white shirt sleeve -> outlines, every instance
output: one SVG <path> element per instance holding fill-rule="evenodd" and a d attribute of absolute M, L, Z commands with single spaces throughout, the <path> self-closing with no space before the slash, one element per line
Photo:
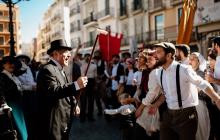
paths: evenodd
<path fill-rule="evenodd" d="M 182 74 L 186 74 L 185 75 L 188 79 L 188 80 L 199 88 L 199 89 L 204 90 L 208 87 L 211 87 L 211 85 L 205 80 L 198 75 L 196 73 L 191 67 L 188 67 L 184 69 L 184 73 Z"/>
<path fill-rule="evenodd" d="M 80 88 L 77 82 L 75 80 L 74 84 L 76 89 L 76 91 L 80 89 Z"/>
<path fill-rule="evenodd" d="M 142 104 L 147 105 L 145 106 L 149 106 L 157 97 L 161 92 L 161 88 L 159 83 L 158 82 L 157 77 L 157 73 L 158 69 L 153 70 L 149 75 L 148 88 L 149 89 L 147 93 L 145 98 L 143 99 L 142 100 Z"/>
<path fill-rule="evenodd" d="M 135 109 L 134 105 L 130 104 L 128 105 L 124 105 L 117 109 L 106 109 L 104 110 L 106 114 L 112 115 L 119 114 L 119 113 L 123 115 L 128 115 L 134 112 L 135 112 L 136 109 Z"/>
<path fill-rule="evenodd" d="M 121 75 L 120 78 L 119 83 L 122 84 L 124 83 L 124 77 L 125 79 L 124 75 Z"/>

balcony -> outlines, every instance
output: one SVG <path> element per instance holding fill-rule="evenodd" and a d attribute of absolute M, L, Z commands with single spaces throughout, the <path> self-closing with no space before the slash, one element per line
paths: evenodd
<path fill-rule="evenodd" d="M 143 32 L 145 33 L 141 33 L 135 34 L 135 38 L 137 43 L 141 43 L 148 42 L 150 39 L 149 32 Z"/>
<path fill-rule="evenodd" d="M 72 33 L 76 31 L 80 31 L 81 29 L 81 27 L 80 26 L 76 27 L 78 26 L 72 26 L 70 30 L 71 34 Z"/>
<path fill-rule="evenodd" d="M 175 6 L 183 3 L 183 0 L 170 0 L 170 4 L 173 6 Z"/>
<path fill-rule="evenodd" d="M 121 41 L 121 46 L 125 46 L 129 45 L 129 37 L 127 36 L 128 37 L 123 37 Z"/>
<path fill-rule="evenodd" d="M 83 20 L 83 25 L 88 26 L 94 26 L 92 25 L 97 24 L 97 16 L 96 15 L 92 15 L 88 17 Z"/>
<path fill-rule="evenodd" d="M 70 10 L 70 16 L 77 15 L 75 14 L 80 14 L 80 7 L 74 7 L 74 8 Z"/>
<path fill-rule="evenodd" d="M 61 35 L 61 31 L 56 31 L 58 32 L 54 32 L 52 35 L 53 40 L 55 38 L 59 38 L 63 35 Z"/>
<path fill-rule="evenodd" d="M 9 21 L 9 16 L 0 16 L 0 20 Z M 13 16 L 13 20 L 17 19 L 15 18 L 17 17 Z"/>
<path fill-rule="evenodd" d="M 91 40 L 83 43 L 85 49 L 86 48 L 92 47 L 95 41 L 96 40 Z"/>
<path fill-rule="evenodd" d="M 165 4 L 164 4 L 163 0 L 150 0 L 149 3 L 149 8 L 148 6 L 149 12 L 153 13 L 151 12 L 155 12 L 163 10 L 165 8 Z"/>
<path fill-rule="evenodd" d="M 97 16 L 99 20 L 105 20 L 109 18 L 114 16 L 114 8 L 106 8 L 106 9 L 99 12 L 98 12 Z"/>
<path fill-rule="evenodd" d="M 57 21 L 61 19 L 61 15 L 59 14 L 54 15 L 51 19 L 51 23 L 57 22 Z"/>

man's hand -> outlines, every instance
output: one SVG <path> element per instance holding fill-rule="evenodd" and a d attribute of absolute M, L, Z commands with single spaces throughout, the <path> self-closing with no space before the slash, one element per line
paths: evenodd
<path fill-rule="evenodd" d="M 138 107 L 138 108 L 135 113 L 136 118 L 140 117 L 145 106 L 142 104 Z"/>
<path fill-rule="evenodd" d="M 210 83 L 214 83 L 214 79 L 215 81 L 214 77 L 209 74 L 205 74 L 205 80 L 206 80 Z"/>
<path fill-rule="evenodd" d="M 78 84 L 80 89 L 85 88 L 88 82 L 88 78 L 85 76 L 81 76 L 83 77 L 79 77 L 77 80 L 77 84 Z"/>

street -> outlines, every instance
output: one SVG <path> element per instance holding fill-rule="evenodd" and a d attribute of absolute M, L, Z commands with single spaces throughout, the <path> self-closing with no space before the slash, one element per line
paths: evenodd
<path fill-rule="evenodd" d="M 74 118 L 72 125 L 71 133 L 70 136 L 70 140 L 120 140 L 120 134 L 119 125 L 119 121 L 114 119 L 114 120 L 110 122 L 106 122 L 106 121 L 104 118 L 104 116 L 100 116 L 100 117 L 96 115 L 97 113 L 95 112 L 94 114 L 96 121 L 92 122 L 86 121 L 82 123 L 80 122 L 79 118 Z"/>

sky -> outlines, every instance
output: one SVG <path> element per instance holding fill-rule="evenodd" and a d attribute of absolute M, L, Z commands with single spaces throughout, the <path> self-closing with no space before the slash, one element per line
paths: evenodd
<path fill-rule="evenodd" d="M 47 10 L 54 0 L 30 0 L 28 1 L 22 1 L 17 4 L 19 6 L 20 10 L 20 14 L 21 30 L 21 37 L 22 43 L 30 43 L 32 39 L 32 38 L 36 37 L 36 34 L 39 26 L 42 20 L 44 12 Z"/>

